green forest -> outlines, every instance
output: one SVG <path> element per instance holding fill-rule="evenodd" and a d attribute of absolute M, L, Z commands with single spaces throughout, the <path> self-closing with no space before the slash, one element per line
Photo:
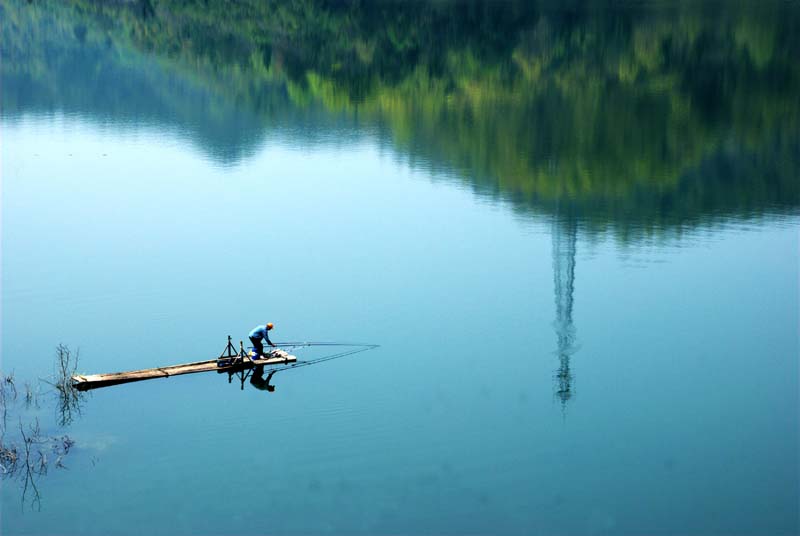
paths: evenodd
<path fill-rule="evenodd" d="M 795 211 L 800 203 L 800 9 L 793 3 L 737 4 L 679 2 L 668 7 L 597 9 L 599 2 L 493 2 L 243 1 L 31 2 L 13 0 L 2 4 L 3 114 L 10 115 L 41 111 L 42 102 L 57 102 L 61 108 L 78 112 L 99 109 L 110 116 L 131 114 L 166 123 L 192 124 L 203 150 L 229 163 L 248 156 L 271 130 L 300 124 L 292 131 L 313 141 L 340 124 L 378 133 L 400 156 L 449 172 L 481 194 L 506 199 L 522 212 L 580 213 L 596 226 L 610 226 L 624 235 L 634 229 L 690 225 L 713 218 L 758 216 L 765 213 Z M 75 71 L 83 73 L 79 84 L 64 81 Z"/>

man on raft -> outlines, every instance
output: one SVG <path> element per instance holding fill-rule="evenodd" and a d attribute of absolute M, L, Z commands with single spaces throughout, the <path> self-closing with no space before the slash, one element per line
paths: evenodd
<path fill-rule="evenodd" d="M 264 347 L 261 341 L 264 339 L 270 347 L 276 347 L 276 345 L 271 342 L 267 333 L 274 328 L 273 323 L 268 323 L 265 325 L 258 326 L 249 332 L 249 338 L 253 346 L 257 358 L 264 356 Z"/>

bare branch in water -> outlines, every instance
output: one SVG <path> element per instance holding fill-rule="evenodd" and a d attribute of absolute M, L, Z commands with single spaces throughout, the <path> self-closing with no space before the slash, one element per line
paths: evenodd
<path fill-rule="evenodd" d="M 65 458 L 75 443 L 68 435 L 52 436 L 42 430 L 38 418 L 28 421 L 20 417 L 17 428 L 9 430 L 7 424 L 9 414 L 24 413 L 33 406 L 38 408 L 41 394 L 35 384 L 24 383 L 24 397 L 19 398 L 13 373 L 7 375 L 0 372 L 0 412 L 2 416 L 0 423 L 0 478 L 18 480 L 22 491 L 21 503 L 24 510 L 26 506 L 41 510 L 41 496 L 37 479 L 48 474 L 49 468 L 66 469 Z M 74 353 L 65 345 L 61 344 L 56 348 L 55 375 L 53 382 L 42 380 L 55 387 L 56 403 L 56 421 L 59 426 L 65 426 L 71 423 L 76 416 L 80 415 L 83 394 L 72 387 L 72 377 L 76 371 L 79 352 Z"/>
<path fill-rule="evenodd" d="M 32 447 L 35 442 L 35 438 L 25 434 L 25 429 L 20 419 L 19 428 L 22 439 L 22 443 L 24 451 L 24 484 L 22 498 L 23 508 L 30 487 L 32 491 L 33 496 L 31 500 L 31 506 L 41 509 L 41 498 L 40 493 L 36 484 L 36 476 L 38 476 L 36 465 L 32 464 Z M 35 426 L 38 430 L 38 419 Z"/>
<path fill-rule="evenodd" d="M 13 372 L 8 375 L 0 375 L 0 412 L 2 415 L 2 431 L 5 431 L 8 409 L 8 405 L 17 400 L 17 392 L 14 378 L 14 374 Z"/>
<path fill-rule="evenodd" d="M 38 392 L 33 388 L 29 382 L 25 382 L 24 386 L 25 390 L 25 404 L 26 408 L 30 408 L 32 406 L 37 408 L 39 407 L 38 398 Z"/>
<path fill-rule="evenodd" d="M 80 350 L 79 348 L 73 357 L 72 353 L 69 347 L 63 344 L 59 344 L 56 349 L 56 379 L 58 385 L 71 385 L 71 377 L 76 373 Z"/>
<path fill-rule="evenodd" d="M 9 398 L 12 400 L 16 400 L 17 396 L 17 391 L 15 383 L 14 373 L 12 372 L 3 378 L 3 382 L 5 386 L 7 386 L 12 396 Z"/>
<path fill-rule="evenodd" d="M 75 351 L 74 357 L 69 347 L 60 343 L 56 349 L 56 376 L 54 384 L 59 394 L 59 402 L 57 408 L 57 418 L 59 426 L 66 426 L 72 423 L 73 420 L 81 414 L 82 394 L 72 386 L 72 376 L 76 373 L 80 350 Z"/>

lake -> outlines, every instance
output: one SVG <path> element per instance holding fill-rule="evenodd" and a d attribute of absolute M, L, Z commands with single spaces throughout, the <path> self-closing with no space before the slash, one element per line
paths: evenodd
<path fill-rule="evenodd" d="M 3 0 L 0 4 L 2 63 L 2 372 L 16 381 L 17 398 L 7 398 L 1 446 L 25 443 L 20 433 L 38 421 L 42 437 L 70 437 L 69 454 L 41 442 L 47 468 L 27 480 L 2 465 L 2 534 L 703 534 L 791 535 L 800 532 L 799 377 L 800 335 L 800 8 L 796 2 L 737 3 L 353 2 L 72 2 Z M 78 372 L 92 374 L 155 367 L 216 358 L 230 334 L 236 343 L 266 321 L 275 323 L 272 340 L 378 344 L 377 349 L 274 374 L 272 392 L 253 379 L 210 373 L 125 384 L 83 393 L 66 416 L 52 383 L 57 344 L 79 351 Z M 323 358 L 331 347 L 299 347 L 299 360 Z"/>

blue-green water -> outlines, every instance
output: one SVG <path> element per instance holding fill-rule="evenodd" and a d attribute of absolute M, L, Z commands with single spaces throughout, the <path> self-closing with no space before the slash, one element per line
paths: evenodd
<path fill-rule="evenodd" d="M 77 442 L 63 464 L 39 478 L 40 509 L 22 501 L 19 479 L 2 480 L 2 534 L 797 534 L 800 472 L 798 435 L 800 102 L 796 5 L 697 11 L 678 6 L 554 11 L 504 3 L 394 5 L 362 11 L 315 2 L 263 13 L 228 13 L 212 25 L 217 2 L 196 13 L 189 7 L 31 5 L 3 3 L 2 228 L 2 370 L 31 381 L 50 376 L 56 344 L 80 347 L 80 372 L 111 372 L 214 358 L 230 333 L 238 341 L 257 323 L 275 322 L 275 340 L 333 340 L 381 344 L 375 351 L 274 375 L 272 394 L 212 373 L 110 387 L 88 393 L 73 424 L 59 428 L 49 397 L 24 417 L 37 416 L 49 434 L 67 433 Z"/>

